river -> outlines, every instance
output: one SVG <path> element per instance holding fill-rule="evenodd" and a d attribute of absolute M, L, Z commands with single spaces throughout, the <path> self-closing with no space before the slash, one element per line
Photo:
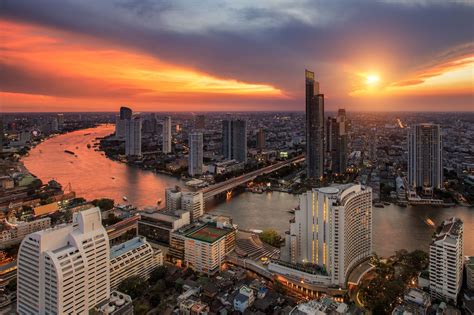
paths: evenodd
<path fill-rule="evenodd" d="M 164 200 L 164 189 L 169 186 L 183 185 L 182 181 L 172 177 L 143 170 L 110 160 L 92 148 L 88 149 L 86 144 L 91 143 L 97 137 L 103 137 L 113 132 L 114 126 L 108 125 L 69 133 L 52 138 L 36 146 L 23 161 L 28 170 L 45 182 L 53 178 L 66 187 L 69 183 L 77 195 L 89 199 L 105 197 L 112 198 L 122 203 L 122 196 L 127 196 L 129 202 L 139 207 L 153 206 L 160 197 Z M 391 205 L 384 208 L 373 208 L 373 248 L 379 255 L 387 256 L 402 248 L 409 250 L 420 249 L 427 250 L 429 245 L 434 228 L 427 223 L 428 218 L 437 225 L 443 220 L 455 215 L 464 221 L 464 246 L 466 255 L 474 255 L 474 209 L 460 206 L 448 208 L 416 207 L 401 208 L 395 205 Z M 247 192 L 235 195 L 232 199 L 211 205 L 210 212 L 231 216 L 236 224 L 245 229 L 262 229 L 272 228 L 283 234 L 288 228 L 288 221 L 293 215 L 287 212 L 298 204 L 298 196 L 277 192 L 255 194 Z M 63 152 L 67 149 L 76 153 L 77 157 Z"/>

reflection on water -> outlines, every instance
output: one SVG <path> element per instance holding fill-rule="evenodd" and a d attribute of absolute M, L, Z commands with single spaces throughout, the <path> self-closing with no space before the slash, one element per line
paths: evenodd
<path fill-rule="evenodd" d="M 45 182 L 53 178 L 65 186 L 70 183 L 77 195 L 90 199 L 104 197 L 114 198 L 117 202 L 122 202 L 122 196 L 126 196 L 131 203 L 139 207 L 154 205 L 159 198 L 164 198 L 164 188 L 184 183 L 172 177 L 138 169 L 125 164 L 109 160 L 99 152 L 87 148 L 88 143 L 92 144 L 93 138 L 105 136 L 113 132 L 113 126 L 101 126 L 96 128 L 74 132 L 56 137 L 44 142 L 31 151 L 30 156 L 24 158 L 25 167 Z M 395 205 L 391 205 L 384 208 L 373 208 L 373 227 L 374 250 L 381 255 L 387 256 L 402 248 L 409 250 L 420 249 L 427 250 L 435 227 L 444 219 L 454 216 L 461 218 L 464 223 L 464 243 L 466 255 L 474 255 L 474 208 L 458 207 L 447 208 L 413 207 L 402 208 Z M 244 229 L 261 229 L 272 228 L 283 234 L 289 227 L 289 220 L 293 215 L 288 212 L 298 204 L 298 197 L 287 193 L 273 192 L 261 194 L 245 193 L 234 195 L 229 199 L 219 203 L 215 202 L 207 207 L 215 213 L 232 216 L 234 222 Z M 64 153 L 66 149 L 76 152 L 77 156 Z"/>

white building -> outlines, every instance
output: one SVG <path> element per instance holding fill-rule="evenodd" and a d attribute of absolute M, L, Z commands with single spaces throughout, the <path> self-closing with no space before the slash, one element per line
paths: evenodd
<path fill-rule="evenodd" d="M 165 193 L 166 208 L 167 210 L 172 211 L 179 210 L 181 207 L 182 192 L 179 186 L 175 186 L 175 187 L 166 188 Z"/>
<path fill-rule="evenodd" d="M 234 310 L 241 312 L 243 314 L 247 308 L 251 306 L 254 302 L 255 300 L 255 296 L 253 290 L 248 287 L 244 285 L 239 290 L 239 292 L 234 299 Z"/>
<path fill-rule="evenodd" d="M 286 235 L 285 246 L 282 250 L 282 260 L 294 264 L 308 264 L 319 267 L 317 272 L 308 273 L 308 282 L 326 285 L 338 285 L 345 288 L 345 281 L 350 270 L 362 261 L 370 257 L 372 250 L 372 202 L 371 189 L 357 184 L 344 185 L 314 189 L 305 193 L 300 196 L 300 210 L 295 210 L 295 220 L 290 225 L 290 233 Z M 273 271 L 286 274 L 291 274 L 291 269 L 288 264 L 279 265 L 270 263 L 269 268 Z M 300 277 L 301 270 L 294 270 Z"/>
<path fill-rule="evenodd" d="M 125 152 L 126 156 L 141 156 L 142 152 L 141 151 L 141 140 L 142 122 L 141 118 L 136 117 L 130 120 L 126 120 L 125 129 Z"/>
<path fill-rule="evenodd" d="M 98 207 L 75 213 L 72 224 L 60 226 L 31 234 L 25 237 L 21 244 L 18 255 L 18 265 L 17 310 L 19 314 L 85 314 L 96 305 L 109 297 L 110 293 L 109 282 L 109 245 L 107 233 L 101 222 L 101 214 Z"/>
<path fill-rule="evenodd" d="M 127 278 L 133 276 L 139 276 L 144 279 L 147 280 L 154 269 L 163 264 L 163 255 L 160 249 L 155 252 L 154 250 L 144 237 L 137 237 L 117 245 L 110 248 L 110 286 L 111 290 L 117 289 L 121 282 Z"/>
<path fill-rule="evenodd" d="M 23 221 L 12 222 L 4 221 L 9 228 L 0 232 L 0 248 L 5 248 L 12 245 L 20 243 L 25 236 L 34 232 L 43 230 L 49 228 L 51 225 L 51 219 L 48 217 L 47 217 L 27 222 Z"/>
<path fill-rule="evenodd" d="M 442 145 L 441 129 L 439 125 L 426 123 L 422 124 L 416 124 L 411 127 L 408 132 L 408 181 L 411 187 L 421 187 L 426 190 L 432 190 L 434 187 L 439 189 L 443 187 L 443 172 L 442 153 L 443 143 Z"/>
<path fill-rule="evenodd" d="M 192 132 L 189 137 L 189 152 L 188 171 L 189 175 L 193 176 L 202 174 L 203 164 L 203 134 L 199 132 Z"/>
<path fill-rule="evenodd" d="M 461 220 L 454 217 L 444 221 L 438 228 L 430 246 L 429 254 L 430 254 L 429 270 L 430 284 L 430 291 L 432 298 L 437 298 L 449 302 L 456 303 L 457 297 L 461 287 L 463 271 L 463 224 Z"/>
<path fill-rule="evenodd" d="M 163 134 L 162 132 L 163 140 L 163 147 L 162 149 L 163 153 L 169 153 L 171 152 L 172 134 L 171 127 L 172 123 L 171 122 L 171 117 L 167 116 L 164 120 L 163 127 Z"/>
<path fill-rule="evenodd" d="M 201 192 L 184 192 L 182 193 L 181 204 L 181 208 L 182 210 L 189 211 L 190 213 L 191 222 L 195 221 L 204 214 L 204 204 L 203 193 Z"/>

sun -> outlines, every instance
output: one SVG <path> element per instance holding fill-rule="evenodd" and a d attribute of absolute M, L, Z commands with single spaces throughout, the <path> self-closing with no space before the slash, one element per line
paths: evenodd
<path fill-rule="evenodd" d="M 377 84 L 380 80 L 379 76 L 374 74 L 370 75 L 369 74 L 366 78 L 366 84 L 369 85 L 373 85 Z"/>

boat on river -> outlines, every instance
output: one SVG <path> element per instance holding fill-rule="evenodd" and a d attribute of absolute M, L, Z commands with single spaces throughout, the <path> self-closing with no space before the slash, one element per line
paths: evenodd
<path fill-rule="evenodd" d="M 72 151 L 68 150 L 64 150 L 64 152 L 68 154 L 74 155 L 76 154 Z"/>

